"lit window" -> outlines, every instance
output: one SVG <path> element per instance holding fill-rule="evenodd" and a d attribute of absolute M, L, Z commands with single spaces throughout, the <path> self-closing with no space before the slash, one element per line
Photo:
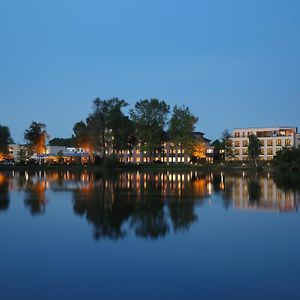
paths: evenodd
<path fill-rule="evenodd" d="M 291 146 L 291 139 L 286 139 L 285 142 L 286 147 L 287 146 Z"/>
<path fill-rule="evenodd" d="M 248 147 L 248 141 L 247 140 L 243 140 L 242 145 L 244 147 Z"/>

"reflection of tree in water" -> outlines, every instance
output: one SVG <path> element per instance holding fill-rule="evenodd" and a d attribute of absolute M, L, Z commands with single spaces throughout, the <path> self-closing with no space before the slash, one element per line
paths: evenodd
<path fill-rule="evenodd" d="M 174 231 L 176 232 L 181 231 L 188 231 L 189 228 L 191 224 L 195 222 L 198 218 L 194 211 L 194 202 L 192 199 L 188 198 L 187 199 L 175 198 L 176 199 L 171 199 L 169 203 L 169 210 L 171 219 L 172 219 Z"/>
<path fill-rule="evenodd" d="M 248 184 L 249 200 L 250 204 L 254 205 L 255 204 L 259 204 L 261 192 L 261 189 L 259 181 L 256 177 L 250 178 L 249 179 Z"/>
<path fill-rule="evenodd" d="M 147 238 L 156 239 L 160 237 L 164 237 L 169 231 L 169 227 L 167 222 L 167 218 L 164 210 L 163 187 L 163 183 L 159 180 L 155 181 L 155 175 L 147 177 L 146 186 L 143 187 L 141 191 L 141 196 L 139 201 L 135 201 L 135 209 L 133 214 L 131 218 L 130 226 L 134 229 L 136 235 L 143 238 Z"/>
<path fill-rule="evenodd" d="M 233 178 L 229 176 L 224 176 L 224 183 L 223 198 L 223 204 L 226 209 L 228 209 L 230 206 L 232 202 L 232 198 L 234 182 L 234 178 Z"/>
<path fill-rule="evenodd" d="M 278 172 L 273 178 L 274 181 L 277 186 L 284 191 L 296 191 L 300 192 L 300 174 L 298 173 L 282 172 Z"/>
<path fill-rule="evenodd" d="M 33 179 L 29 179 L 27 183 L 26 182 L 26 187 L 25 189 L 26 193 L 24 201 L 25 206 L 29 208 L 32 215 L 37 215 L 45 212 L 45 208 L 47 203 L 45 194 L 46 190 L 46 185 L 45 181 L 41 181 L 39 180 L 35 182 L 34 183 Z"/>
<path fill-rule="evenodd" d="M 98 180 L 96 186 L 91 185 L 89 189 L 75 191 L 73 197 L 73 208 L 76 213 L 81 216 L 85 215 L 88 221 L 94 225 L 94 235 L 95 239 L 105 238 L 118 239 L 125 237 L 125 232 L 122 228 L 123 223 L 127 220 L 130 215 L 132 208 L 131 204 L 116 197 L 114 191 L 105 188 L 105 180 Z"/>
<path fill-rule="evenodd" d="M 85 188 L 74 191 L 73 198 L 73 208 L 76 214 L 86 216 L 87 220 L 94 225 L 94 236 L 96 239 L 105 238 L 117 239 L 122 238 L 127 234 L 124 228 L 127 223 L 136 235 L 142 238 L 146 238 L 155 239 L 166 236 L 170 230 L 170 224 L 167 222 L 172 220 L 174 231 L 187 230 L 191 224 L 197 220 L 197 216 L 194 212 L 194 199 L 190 193 L 195 189 L 194 185 L 187 186 L 187 192 L 190 197 L 180 196 L 174 185 L 171 190 L 172 194 L 178 195 L 170 197 L 168 206 L 165 205 L 166 191 L 170 191 L 162 181 L 157 179 L 158 177 L 154 175 L 147 175 L 147 179 L 143 180 L 138 176 L 139 180 L 129 179 L 125 176 L 112 180 L 105 180 L 99 176 L 89 183 Z M 169 210 L 169 214 L 166 213 L 166 206 Z"/>
<path fill-rule="evenodd" d="M 134 228 L 136 235 L 144 238 L 148 238 L 155 239 L 159 237 L 163 237 L 169 232 L 169 228 L 164 210 L 164 202 L 159 198 L 155 197 L 151 197 L 145 199 L 140 202 L 136 202 L 135 211 L 131 219 L 131 228 Z"/>
<path fill-rule="evenodd" d="M 9 194 L 9 183 L 8 179 L 4 174 L 0 174 L 0 211 L 8 210 L 10 201 Z"/>

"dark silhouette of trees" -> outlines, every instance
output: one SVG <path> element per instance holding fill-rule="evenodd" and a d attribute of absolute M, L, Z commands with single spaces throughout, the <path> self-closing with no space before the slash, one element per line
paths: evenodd
<path fill-rule="evenodd" d="M 47 204 L 46 195 L 46 186 L 44 181 L 40 181 L 34 182 L 32 178 L 29 178 L 28 182 L 26 182 L 25 190 L 26 192 L 24 202 L 25 206 L 29 208 L 30 211 L 32 216 L 33 216 L 45 213 L 45 209 Z"/>

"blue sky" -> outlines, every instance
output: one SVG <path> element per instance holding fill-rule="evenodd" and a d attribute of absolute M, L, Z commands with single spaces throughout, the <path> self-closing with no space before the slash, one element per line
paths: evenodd
<path fill-rule="evenodd" d="M 0 0 L 0 123 L 10 126 L 14 140 L 23 143 L 23 133 L 33 120 L 46 123 L 50 137 L 67 137 L 71 135 L 73 124 L 77 121 L 85 118 L 91 110 L 92 100 L 98 96 L 102 98 L 119 97 L 133 104 L 136 100 L 155 97 L 166 101 L 172 106 L 176 104 L 187 104 L 199 118 L 197 129 L 205 132 L 208 138 L 214 139 L 219 137 L 225 128 L 277 125 L 289 125 L 300 126 L 300 0 L 253 0 L 249 1 L 237 0 L 189 0 L 183 1 L 171 0 L 111 0 L 107 1 L 95 0 L 53 0 L 49 1 L 31 0 Z"/>

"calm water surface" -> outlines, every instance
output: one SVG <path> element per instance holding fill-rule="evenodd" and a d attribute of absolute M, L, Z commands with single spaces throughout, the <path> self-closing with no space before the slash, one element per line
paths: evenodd
<path fill-rule="evenodd" d="M 298 212 L 300 197 L 299 189 L 277 182 L 271 176 L 187 173 L 161 173 L 157 174 L 129 173 L 106 175 L 92 173 L 50 172 L 0 172 L 0 299 L 186 299 L 300 299 L 300 220 Z"/>

